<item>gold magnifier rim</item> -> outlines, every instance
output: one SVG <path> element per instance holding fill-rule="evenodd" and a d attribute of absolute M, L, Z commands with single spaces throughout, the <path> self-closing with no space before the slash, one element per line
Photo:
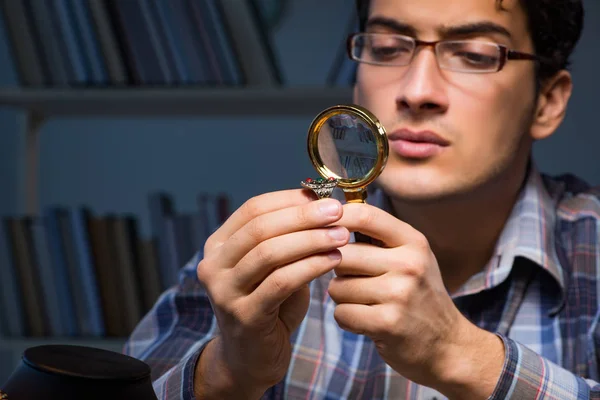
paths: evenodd
<path fill-rule="evenodd" d="M 309 156 L 313 165 L 320 175 L 324 178 L 335 177 L 338 181 L 338 187 L 346 191 L 362 189 L 374 181 L 380 175 L 387 160 L 389 152 L 389 148 L 386 132 L 384 128 L 374 114 L 364 107 L 354 104 L 340 104 L 325 109 L 314 118 L 309 128 L 307 142 Z M 376 163 L 365 177 L 351 179 L 343 178 L 338 175 L 325 166 L 323 161 L 320 156 L 318 149 L 318 139 L 321 128 L 329 118 L 341 114 L 351 114 L 361 118 L 368 126 L 374 134 L 376 142 L 378 155 Z"/>

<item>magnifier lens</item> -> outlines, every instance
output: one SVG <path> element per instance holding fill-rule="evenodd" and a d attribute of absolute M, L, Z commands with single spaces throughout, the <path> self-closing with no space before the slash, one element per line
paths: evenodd
<path fill-rule="evenodd" d="M 337 179 L 341 178 L 354 181 L 365 179 L 373 170 L 377 163 L 378 153 L 378 148 L 374 133 L 366 121 L 355 115 L 347 113 L 341 113 L 329 117 L 321 127 L 318 133 L 317 148 L 318 154 L 324 166 L 334 174 Z"/>
<path fill-rule="evenodd" d="M 366 187 L 376 179 L 382 171 L 387 161 L 389 150 L 387 136 L 385 130 L 378 120 L 368 109 L 355 105 L 337 105 L 322 111 L 313 121 L 309 129 L 307 143 L 310 160 L 321 177 L 314 183 L 312 179 L 301 182 L 303 186 L 311 189 L 321 198 L 330 196 L 335 185 L 344 191 L 346 202 L 362 203 L 366 201 L 367 194 Z M 355 238 L 357 242 L 371 243 L 380 245 L 379 242 L 359 232 L 355 232 Z"/>
<path fill-rule="evenodd" d="M 333 178 L 337 180 L 337 186 L 342 189 L 348 202 L 364 202 L 366 197 L 366 187 L 377 178 L 385 166 L 388 156 L 388 142 L 385 130 L 378 120 L 369 110 L 357 105 L 337 105 L 324 110 L 313 120 L 308 133 L 308 150 L 311 161 L 321 177 L 325 179 Z"/>

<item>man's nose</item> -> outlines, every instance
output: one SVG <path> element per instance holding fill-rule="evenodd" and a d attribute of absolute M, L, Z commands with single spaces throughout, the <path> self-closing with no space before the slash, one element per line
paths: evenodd
<path fill-rule="evenodd" d="M 446 91 L 446 81 L 438 65 L 435 53 L 432 48 L 422 48 L 415 51 L 417 51 L 411 63 L 407 68 L 400 82 L 397 99 L 398 108 L 402 111 L 414 114 L 433 113 L 440 113 L 446 111 L 448 107 L 448 101 Z"/>

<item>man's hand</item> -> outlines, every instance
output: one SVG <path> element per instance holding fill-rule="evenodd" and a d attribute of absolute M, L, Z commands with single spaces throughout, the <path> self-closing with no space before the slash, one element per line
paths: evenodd
<path fill-rule="evenodd" d="M 380 209 L 364 204 L 346 204 L 344 208 L 344 215 L 338 223 L 352 231 L 359 231 L 383 242 L 383 248 L 361 243 L 353 243 L 341 248 L 342 262 L 335 270 L 337 276 L 330 282 L 329 294 L 337 304 L 334 315 L 341 328 L 359 334 L 364 334 L 373 340 L 382 358 L 398 373 L 415 382 L 431 387 L 452 398 L 485 399 L 492 393 L 502 370 L 504 355 L 503 344 L 497 336 L 478 328 L 465 318 L 455 306 L 443 283 L 437 262 L 425 237 L 413 228 Z"/>
<path fill-rule="evenodd" d="M 342 204 L 332 198 L 314 201 L 307 190 L 291 190 L 262 195 L 248 201 L 231 216 L 206 242 L 204 256 L 197 269 L 198 278 L 205 286 L 218 323 L 220 334 L 204 349 L 196 368 L 195 390 L 197 398 L 210 397 L 211 392 L 221 398 L 249 398 L 256 397 L 283 378 L 288 368 L 291 356 L 290 336 L 304 318 L 309 306 L 309 282 L 333 269 L 340 261 L 339 248 L 349 241 L 349 233 L 345 227 L 327 227 L 342 217 Z"/>

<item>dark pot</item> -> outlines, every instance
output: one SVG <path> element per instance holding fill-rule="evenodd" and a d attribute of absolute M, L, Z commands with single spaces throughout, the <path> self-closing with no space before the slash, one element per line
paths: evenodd
<path fill-rule="evenodd" d="M 21 362 L 1 389 L 8 400 L 27 400 L 32 399 L 55 400 L 77 399 L 96 400 L 119 400 L 124 399 L 156 400 L 157 398 L 153 390 L 150 373 L 150 367 L 144 362 L 120 353 L 90 347 L 69 345 L 45 345 L 25 349 Z"/>

